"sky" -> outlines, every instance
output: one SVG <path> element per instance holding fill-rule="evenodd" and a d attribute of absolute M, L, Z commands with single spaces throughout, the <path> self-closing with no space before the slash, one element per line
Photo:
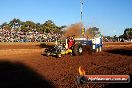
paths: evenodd
<path fill-rule="evenodd" d="M 25 21 L 30 20 L 35 22 L 36 23 L 43 23 L 47 20 L 53 20 L 56 25 L 60 26 L 64 25 L 68 25 L 78 23 L 80 22 L 80 0 L 0 0 L 0 24 L 2 24 L 4 22 L 8 22 L 14 18 L 18 18 L 23 21 Z M 103 35 L 112 36 L 116 35 L 118 36 L 124 33 L 125 28 L 132 27 L 132 0 L 83 0 L 84 4 L 83 5 L 83 23 L 86 28 L 93 27 L 98 27 L 102 33 Z"/>

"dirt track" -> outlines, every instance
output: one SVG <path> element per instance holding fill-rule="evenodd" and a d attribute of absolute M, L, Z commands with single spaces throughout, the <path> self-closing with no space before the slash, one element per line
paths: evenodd
<path fill-rule="evenodd" d="M 48 88 L 47 86 L 51 87 L 62 88 L 78 88 L 76 87 L 92 88 L 132 88 L 132 83 L 126 84 L 95 84 L 81 85 L 81 86 L 76 84 L 76 77 L 80 75 L 79 74 L 78 70 L 79 66 L 82 66 L 88 75 L 95 74 L 102 74 L 100 75 L 107 74 L 119 74 L 117 75 L 126 74 L 132 76 L 132 44 L 112 44 L 114 45 L 108 44 L 107 43 L 103 49 L 103 52 L 99 53 L 94 53 L 91 55 L 85 53 L 81 56 L 73 56 L 67 55 L 61 58 L 50 57 L 42 56 L 41 53 L 42 49 L 38 47 L 27 49 L 27 45 L 26 47 L 16 46 L 12 48 L 11 46 L 4 48 L 1 47 L 0 52 L 0 81 L 2 84 L 1 86 L 0 84 L 0 88 Z M 20 49 L 17 47 L 21 47 Z M 120 47 L 118 46 L 121 45 Z M 23 47 L 24 49 L 21 48 Z"/>

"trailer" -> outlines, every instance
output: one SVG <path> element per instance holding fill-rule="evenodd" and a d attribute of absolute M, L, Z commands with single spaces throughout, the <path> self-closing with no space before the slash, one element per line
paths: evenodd
<path fill-rule="evenodd" d="M 81 38 L 75 38 L 76 42 L 80 42 L 80 44 L 82 44 L 84 46 L 89 46 L 91 50 L 97 52 L 97 53 L 102 51 L 103 42 L 102 41 L 102 37 L 98 37 L 93 39 Z"/>

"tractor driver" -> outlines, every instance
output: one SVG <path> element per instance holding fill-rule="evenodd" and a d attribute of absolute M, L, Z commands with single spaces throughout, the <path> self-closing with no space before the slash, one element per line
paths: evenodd
<path fill-rule="evenodd" d="M 68 43 L 68 48 L 70 49 L 75 42 L 74 40 L 74 36 L 70 37 L 69 36 Z"/>

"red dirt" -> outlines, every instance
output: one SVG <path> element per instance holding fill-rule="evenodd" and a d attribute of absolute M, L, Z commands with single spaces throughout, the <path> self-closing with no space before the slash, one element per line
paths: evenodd
<path fill-rule="evenodd" d="M 75 24 L 67 28 L 64 33 L 64 36 L 68 36 L 66 37 L 71 36 L 76 35 L 74 36 L 79 37 L 81 32 L 80 30 L 81 26 L 81 25 L 82 24 L 78 23 L 76 24 Z"/>
<path fill-rule="evenodd" d="M 24 49 L 28 46 L 24 47 L 23 46 L 24 50 L 23 50 L 16 48 L 21 46 L 16 46 L 12 48 L 12 49 L 5 51 L 8 52 L 6 55 L 2 54 L 5 52 L 1 51 L 5 49 L 5 47 L 1 48 L 0 52 L 1 50 L 0 56 L 0 72 L 4 72 L 2 73 L 0 73 L 0 78 L 4 76 L 5 80 L 4 82 L 2 81 L 4 80 L 0 79 L 0 82 L 6 83 L 5 84 L 4 86 L 9 84 L 9 85 L 14 86 L 12 88 L 14 88 L 14 87 L 15 84 L 15 88 L 20 88 L 21 85 L 24 86 L 28 84 L 23 82 L 23 81 L 18 80 L 16 81 L 20 81 L 19 87 L 18 84 L 14 79 L 10 79 L 10 78 L 12 75 L 9 76 L 5 75 L 6 72 L 16 74 L 15 78 L 21 76 L 26 79 L 27 76 L 24 75 L 30 75 L 25 72 L 23 77 L 23 71 L 18 70 L 19 65 L 16 70 L 14 67 L 12 72 L 12 69 L 7 71 L 4 67 L 2 68 L 3 63 L 2 65 L 1 63 L 4 61 L 9 62 L 13 64 L 18 64 L 20 63 L 28 68 L 29 68 L 38 75 L 42 77 L 40 78 L 44 80 L 51 83 L 51 85 L 57 88 L 78 88 L 76 87 L 85 88 L 128 88 L 132 88 L 132 84 L 131 82 L 128 84 L 103 84 L 94 84 L 90 83 L 86 85 L 81 85 L 81 86 L 76 84 L 76 79 L 79 74 L 78 70 L 79 66 L 82 66 L 85 70 L 87 75 L 91 75 L 91 74 L 95 75 L 96 74 L 100 75 L 109 74 L 119 74 L 117 75 L 127 74 L 131 76 L 132 74 L 132 46 L 128 46 L 124 43 L 126 45 L 118 47 L 107 44 L 110 47 L 103 47 L 103 51 L 100 53 L 94 53 L 91 55 L 85 53 L 81 56 L 75 56 L 65 55 L 65 56 L 61 58 L 57 58 L 50 56 L 51 57 L 42 56 L 41 53 L 42 49 L 38 48 L 37 49 L 33 51 L 34 47 L 33 49 Z M 35 86 L 36 81 L 31 85 L 35 87 L 31 87 L 33 88 L 47 88 L 47 86 L 45 87 L 42 85 L 41 87 L 41 83 L 43 84 L 46 82 L 45 81 L 41 81 L 40 84 L 38 82 Z M 13 84 L 11 85 L 9 82 L 13 80 L 14 85 Z M 13 53 L 13 48 L 15 49 L 16 54 Z M 32 80 L 32 76 L 30 79 L 27 80 L 31 81 Z M 9 49 L 7 48 L 11 46 L 6 46 L 6 49 Z M 8 65 L 5 67 L 9 68 Z M 121 85 L 123 87 L 118 87 Z M 7 88 L 11 88 L 11 87 L 5 87 Z M 116 45 L 117 44 L 113 43 L 114 44 Z M 18 50 L 19 52 L 19 53 L 17 52 Z M 21 84 L 22 81 L 23 83 Z"/>

